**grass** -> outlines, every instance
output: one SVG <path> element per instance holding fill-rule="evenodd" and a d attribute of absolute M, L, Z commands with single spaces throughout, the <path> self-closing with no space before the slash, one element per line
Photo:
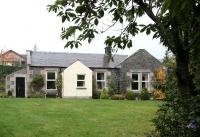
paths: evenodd
<path fill-rule="evenodd" d="M 144 137 L 154 128 L 151 121 L 158 107 L 159 102 L 153 101 L 125 101 L 103 100 L 65 99 L 0 99 L 0 137 Z"/>

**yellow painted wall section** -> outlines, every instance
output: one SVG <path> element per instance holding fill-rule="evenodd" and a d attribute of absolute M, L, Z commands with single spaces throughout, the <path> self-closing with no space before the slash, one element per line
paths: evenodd
<path fill-rule="evenodd" d="M 76 62 L 75 62 L 70 66 L 64 70 L 63 75 L 63 97 L 75 97 L 79 98 L 92 97 L 92 70 L 90 69 L 79 61 L 78 59 Z M 77 76 L 78 74 L 83 75 L 85 75 L 85 84 L 84 88 L 78 88 L 77 85 Z"/>

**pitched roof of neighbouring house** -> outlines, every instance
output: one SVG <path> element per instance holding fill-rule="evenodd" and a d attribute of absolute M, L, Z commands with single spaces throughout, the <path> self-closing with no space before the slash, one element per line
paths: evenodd
<path fill-rule="evenodd" d="M 146 68 L 153 70 L 151 71 L 155 71 L 158 67 L 162 66 L 161 62 L 157 59 L 144 49 L 140 49 L 137 51 L 122 62 L 121 65 L 124 65 L 122 64 L 128 63 L 132 64 L 132 67 L 130 68 L 135 69 L 148 69 Z"/>
<path fill-rule="evenodd" d="M 68 53 L 50 52 L 39 52 L 31 51 L 31 62 L 30 66 L 47 67 L 67 67 L 77 60 L 79 60 L 88 67 L 95 68 L 113 68 L 124 60 L 129 56 L 125 55 L 115 55 L 113 56 L 114 60 L 114 62 L 110 61 L 109 63 L 105 65 L 105 55 L 103 54 L 95 54 L 77 53 Z"/>
<path fill-rule="evenodd" d="M 5 56 L 6 54 L 13 53 L 16 55 L 21 57 L 24 58 L 22 55 L 12 50 L 9 50 L 1 54 L 1 56 Z"/>
<path fill-rule="evenodd" d="M 26 56 L 24 56 L 12 50 L 9 50 L 1 54 L 0 55 L 0 60 L 2 60 L 8 62 L 15 62 L 19 59 L 18 58 L 25 60 L 26 58 Z"/>

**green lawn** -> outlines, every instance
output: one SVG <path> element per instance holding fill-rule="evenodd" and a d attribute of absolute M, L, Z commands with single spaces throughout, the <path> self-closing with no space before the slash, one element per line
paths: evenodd
<path fill-rule="evenodd" d="M 153 101 L 125 101 L 103 100 L 96 100 L 88 99 L 90 100 L 78 99 L 0 99 L 0 137 L 143 137 L 154 128 L 151 121 L 158 107 L 159 102 Z"/>

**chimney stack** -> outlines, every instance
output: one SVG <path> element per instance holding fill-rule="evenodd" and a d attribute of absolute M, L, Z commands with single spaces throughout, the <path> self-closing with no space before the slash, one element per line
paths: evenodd
<path fill-rule="evenodd" d="M 105 55 L 111 56 L 112 48 L 111 46 L 107 46 L 106 48 L 105 46 Z"/>

